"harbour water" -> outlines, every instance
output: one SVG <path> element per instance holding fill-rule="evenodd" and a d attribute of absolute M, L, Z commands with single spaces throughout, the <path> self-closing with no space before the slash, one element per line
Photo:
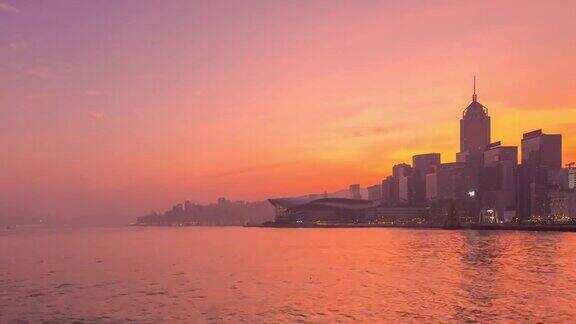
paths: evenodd
<path fill-rule="evenodd" d="M 109 228 L 15 228 L 0 231 L 0 322 L 24 321 L 35 322 L 200 322 L 296 322 L 373 321 L 432 322 L 573 322 L 576 312 L 576 233 L 454 230 L 428 230 L 381 228 L 326 229 L 295 229 L 216 227 L 160 228 L 148 227 L 113 227 Z"/>

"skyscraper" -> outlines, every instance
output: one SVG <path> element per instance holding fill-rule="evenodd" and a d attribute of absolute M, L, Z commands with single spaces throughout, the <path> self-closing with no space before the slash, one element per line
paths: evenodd
<path fill-rule="evenodd" d="M 382 199 L 382 195 L 381 184 L 377 184 L 370 186 L 367 188 L 368 192 L 368 200 L 377 201 L 383 200 Z"/>
<path fill-rule="evenodd" d="M 480 206 L 479 202 L 481 195 L 479 188 L 479 178 L 485 149 L 490 144 L 491 136 L 491 120 L 488 114 L 488 109 L 478 102 L 476 91 L 476 81 L 474 76 L 474 83 L 472 101 L 463 112 L 462 118 L 460 121 L 460 152 L 458 152 L 456 158 L 457 162 L 465 163 L 464 171 L 460 180 L 460 185 L 464 190 L 464 192 L 470 193 L 469 198 L 468 214 L 472 217 L 469 221 L 474 221 L 474 216 L 480 212 Z"/>
<path fill-rule="evenodd" d="M 392 171 L 392 176 L 397 180 L 404 176 L 406 176 L 410 175 L 412 171 L 412 167 L 408 164 L 404 163 L 400 163 L 393 166 Z"/>
<path fill-rule="evenodd" d="M 432 171 L 426 175 L 426 197 L 428 201 L 442 200 L 446 199 L 453 200 L 463 199 L 466 194 L 466 188 L 463 181 L 465 169 L 465 163 L 454 162 L 452 163 L 446 163 L 433 166 Z"/>
<path fill-rule="evenodd" d="M 382 181 L 381 190 L 382 199 L 382 203 L 389 205 L 393 205 L 397 204 L 399 200 L 398 189 L 398 180 L 391 176 L 389 176 Z"/>
<path fill-rule="evenodd" d="M 354 199 L 360 199 L 362 198 L 361 195 L 360 185 L 358 184 L 353 184 L 349 186 L 349 193 L 351 198 Z"/>
<path fill-rule="evenodd" d="M 560 134 L 544 134 L 541 129 L 539 129 L 524 134 L 521 144 L 522 154 L 522 164 L 528 164 L 537 165 L 552 169 L 559 169 L 562 167 L 561 136 Z"/>
<path fill-rule="evenodd" d="M 411 166 L 405 163 L 393 165 L 393 177 L 398 187 L 396 191 L 398 194 L 399 202 L 404 203 L 404 204 L 413 202 L 413 180 L 412 176 L 413 170 Z"/>
<path fill-rule="evenodd" d="M 188 213 L 192 211 L 192 204 L 190 200 L 186 200 L 184 204 L 184 211 Z"/>
<path fill-rule="evenodd" d="M 430 153 L 424 154 L 414 155 L 412 159 L 413 163 L 413 171 L 414 193 L 414 202 L 419 203 L 425 202 L 426 198 L 426 174 L 430 172 L 433 166 L 440 164 L 441 157 L 440 153 Z"/>
<path fill-rule="evenodd" d="M 568 179 L 568 188 L 571 189 L 576 189 L 576 169 L 572 166 L 567 167 Z"/>
<path fill-rule="evenodd" d="M 468 106 L 463 112 L 463 116 L 460 122 L 460 151 L 457 155 L 457 162 L 473 162 L 470 160 L 475 160 L 479 163 L 485 148 L 490 142 L 491 133 L 490 118 L 488 115 L 488 110 L 481 104 L 477 101 L 477 97 L 475 83 L 475 77 L 474 80 L 474 90 L 471 103 Z"/>
<path fill-rule="evenodd" d="M 522 163 L 519 167 L 518 174 L 518 208 L 519 216 L 521 221 L 537 221 L 550 213 L 550 207 L 548 194 L 551 188 L 551 184 L 555 175 L 559 173 L 562 166 L 562 155 L 561 157 L 562 139 L 560 134 L 544 134 L 540 129 L 524 134 L 521 143 Z"/>
<path fill-rule="evenodd" d="M 482 212 L 494 214 L 495 218 L 501 221 L 512 221 L 516 214 L 516 183 L 518 155 L 518 148 L 514 146 L 502 146 L 500 141 L 489 145 L 484 153 L 483 164 L 479 181 L 479 188 L 481 193 L 482 205 Z"/>

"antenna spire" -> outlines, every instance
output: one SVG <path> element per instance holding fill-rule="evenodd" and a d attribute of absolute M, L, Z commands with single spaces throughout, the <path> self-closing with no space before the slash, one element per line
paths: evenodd
<path fill-rule="evenodd" d="M 473 102 L 475 102 L 477 101 L 476 86 L 476 77 L 474 74 L 473 89 L 473 98 L 472 96 Z"/>

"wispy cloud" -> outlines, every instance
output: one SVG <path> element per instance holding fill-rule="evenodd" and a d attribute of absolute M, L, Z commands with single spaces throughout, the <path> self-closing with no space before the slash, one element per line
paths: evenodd
<path fill-rule="evenodd" d="M 402 125 L 395 125 L 393 126 L 382 126 L 360 127 L 354 127 L 336 130 L 344 137 L 360 137 L 381 135 L 385 135 L 394 132 L 398 132 Z"/>
<path fill-rule="evenodd" d="M 203 95 L 204 94 L 204 90 L 203 89 L 199 89 L 193 92 L 194 96 L 198 97 Z"/>
<path fill-rule="evenodd" d="M 53 76 L 53 70 L 48 66 L 44 66 L 38 65 L 40 66 L 34 66 L 27 69 L 26 70 L 26 74 L 30 76 L 36 77 L 42 79 L 48 79 Z"/>
<path fill-rule="evenodd" d="M 88 114 L 92 119 L 97 120 L 101 120 L 105 118 L 107 116 L 104 113 L 96 111 L 89 111 Z"/>
<path fill-rule="evenodd" d="M 219 172 L 214 173 L 203 176 L 200 178 L 217 178 L 222 177 L 235 176 L 250 173 L 254 173 L 274 169 L 282 168 L 298 164 L 295 160 L 290 162 L 285 162 L 277 163 L 262 165 L 252 166 L 225 171 Z"/>
<path fill-rule="evenodd" d="M 21 70 L 23 74 L 41 79 L 52 79 L 63 76 L 69 76 L 73 69 L 73 65 L 66 63 L 55 63 L 43 62 L 39 62 L 28 66 L 22 66 Z"/>
<path fill-rule="evenodd" d="M 89 89 L 85 91 L 85 95 L 90 96 L 98 96 L 102 94 L 101 91 L 93 89 Z"/>
<path fill-rule="evenodd" d="M 29 47 L 29 43 L 28 42 L 20 41 L 18 42 L 12 42 L 8 45 L 12 51 L 21 51 L 25 50 Z"/>
<path fill-rule="evenodd" d="M 9 13 L 19 13 L 20 11 L 19 9 L 14 6 L 11 5 L 6 3 L 0 2 L 0 12 Z"/>

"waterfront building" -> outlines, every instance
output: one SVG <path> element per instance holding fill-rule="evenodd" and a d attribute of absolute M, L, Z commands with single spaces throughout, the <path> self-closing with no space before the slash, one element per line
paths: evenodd
<path fill-rule="evenodd" d="M 182 213 L 184 210 L 184 208 L 182 204 L 180 203 L 175 205 L 174 205 L 172 209 L 172 212 L 177 213 Z"/>
<path fill-rule="evenodd" d="M 409 164 L 403 163 L 402 164 L 393 165 L 393 176 L 397 185 L 398 198 L 398 202 L 402 204 L 408 204 L 413 202 L 414 187 L 413 176 L 413 169 Z"/>
<path fill-rule="evenodd" d="M 535 219 L 542 219 L 550 215 L 550 208 L 549 191 L 558 187 L 557 176 L 560 172 L 562 164 L 561 147 L 562 136 L 558 134 L 546 134 L 540 129 L 523 134 L 521 145 L 522 164 L 518 168 L 518 185 L 517 208 L 521 222 L 529 222 Z"/>
<path fill-rule="evenodd" d="M 576 222 L 576 191 L 572 190 L 559 190 L 555 191 L 549 191 L 550 205 L 550 220 L 555 223 L 572 223 Z"/>
<path fill-rule="evenodd" d="M 352 199 L 361 199 L 361 194 L 360 185 L 358 184 L 353 184 L 349 186 L 349 190 L 350 196 Z"/>
<path fill-rule="evenodd" d="M 413 197 L 414 195 L 413 203 L 422 203 L 426 201 L 426 175 L 432 171 L 432 167 L 441 163 L 441 157 L 440 153 L 429 153 L 425 154 L 421 154 L 412 156 L 413 166 Z"/>
<path fill-rule="evenodd" d="M 432 216 L 429 208 L 418 206 L 380 206 L 375 208 L 375 223 L 386 225 L 396 225 L 400 226 L 405 225 L 432 225 Z"/>
<path fill-rule="evenodd" d="M 572 190 L 576 189 L 576 168 L 574 167 L 574 163 L 569 163 L 566 167 L 561 169 L 558 174 L 556 182 L 553 180 L 557 185 L 559 189 L 568 190 Z"/>
<path fill-rule="evenodd" d="M 381 187 L 383 187 L 379 184 L 375 184 L 375 185 L 370 186 L 367 188 L 368 194 L 368 200 L 374 201 L 378 201 L 382 200 L 382 192 Z"/>
<path fill-rule="evenodd" d="M 392 176 L 396 179 L 398 179 L 402 177 L 402 176 L 406 176 L 410 175 L 412 171 L 412 167 L 408 164 L 404 163 L 400 163 L 393 166 L 392 171 Z"/>
<path fill-rule="evenodd" d="M 392 176 L 388 176 L 387 178 L 382 181 L 381 190 L 382 203 L 386 205 L 394 205 L 399 202 L 398 189 L 398 184 L 396 179 Z"/>
<path fill-rule="evenodd" d="M 193 204 L 192 203 L 190 200 L 186 200 L 184 204 L 184 211 L 187 213 L 191 213 L 192 211 Z"/>
<path fill-rule="evenodd" d="M 454 162 L 452 163 L 445 163 L 433 166 L 432 165 L 431 172 L 426 175 L 426 200 L 431 201 L 449 199 L 461 199 L 467 192 L 463 182 L 466 165 L 466 163 Z"/>
<path fill-rule="evenodd" d="M 269 199 L 269 201 L 275 208 L 275 222 L 281 224 L 347 224 L 370 223 L 374 216 L 374 211 L 379 203 L 367 200 L 343 198 L 327 198 L 315 199 L 293 198 L 280 198 L 276 199 Z"/>
<path fill-rule="evenodd" d="M 576 189 L 576 168 L 574 168 L 574 164 L 572 162 L 572 164 L 567 167 L 569 168 L 566 168 L 567 177 L 568 189 Z"/>
<path fill-rule="evenodd" d="M 562 166 L 562 138 L 560 134 L 544 134 L 541 129 L 540 129 L 523 134 L 521 145 L 522 155 L 522 164 L 526 164 L 537 165 L 552 170 L 559 170 Z"/>
<path fill-rule="evenodd" d="M 444 163 L 433 167 L 431 172 L 426 175 L 426 197 L 429 204 L 434 205 L 441 201 L 445 201 L 447 206 L 455 203 L 458 207 L 459 224 L 477 223 L 480 207 L 478 190 L 472 186 L 473 181 L 470 177 L 469 165 L 466 163 L 454 162 L 452 163 Z M 448 210 L 447 207 L 443 210 Z"/>
<path fill-rule="evenodd" d="M 482 217 L 490 222 L 512 222 L 516 215 L 516 195 L 518 152 L 517 146 L 502 146 L 500 142 L 489 144 L 484 153 L 483 160 L 483 166 L 481 170 L 479 181 L 479 193 L 481 197 L 481 206 L 480 217 Z"/>
<path fill-rule="evenodd" d="M 425 154 L 420 154 L 412 156 L 413 166 L 414 172 L 417 172 L 423 175 L 427 174 L 430 170 L 432 166 L 441 164 L 441 153 L 427 153 Z"/>
<path fill-rule="evenodd" d="M 407 175 L 409 176 L 404 176 L 399 179 L 399 189 L 398 187 L 399 195 L 399 202 L 403 204 L 409 204 L 413 202 L 414 188 L 413 176 L 411 175 Z"/>

